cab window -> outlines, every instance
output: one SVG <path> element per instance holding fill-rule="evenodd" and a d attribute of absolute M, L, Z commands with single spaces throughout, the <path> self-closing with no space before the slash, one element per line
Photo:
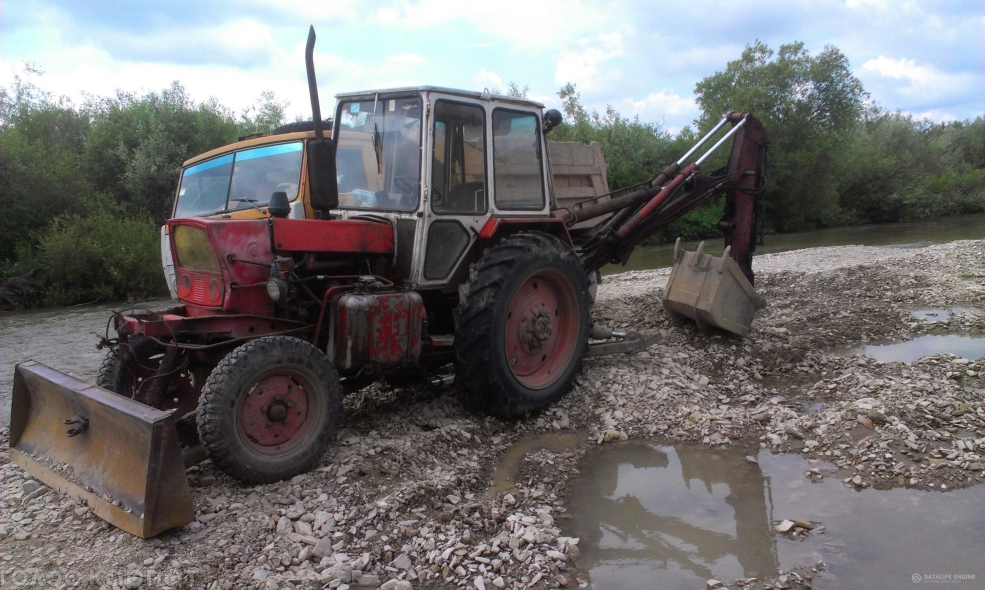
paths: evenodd
<path fill-rule="evenodd" d="M 345 101 L 340 104 L 338 114 L 338 137 L 336 162 L 339 186 L 339 206 L 343 208 L 398 211 L 411 211 L 417 209 L 420 193 L 422 99 L 418 96 L 399 98 L 383 98 L 361 101 Z"/>
<path fill-rule="evenodd" d="M 485 111 L 478 105 L 439 100 L 435 102 L 431 176 L 432 209 L 437 213 L 466 214 L 486 212 L 485 127 Z"/>
<path fill-rule="evenodd" d="M 510 210 L 538 210 L 544 208 L 545 196 L 542 168 L 542 157 L 538 119 L 535 114 L 496 109 L 493 114 L 494 185 L 496 206 L 501 209 Z"/>
<path fill-rule="evenodd" d="M 298 195 L 303 145 L 300 141 L 255 147 L 242 150 L 190 166 L 183 171 L 173 217 L 207 216 L 219 213 L 268 205 L 273 192 L 285 192 L 289 200 L 294 200 Z"/>

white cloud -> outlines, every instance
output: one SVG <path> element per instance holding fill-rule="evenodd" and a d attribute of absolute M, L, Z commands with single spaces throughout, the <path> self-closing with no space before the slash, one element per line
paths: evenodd
<path fill-rule="evenodd" d="M 873 7 L 879 9 L 885 9 L 890 6 L 887 0 L 846 0 L 845 6 L 850 9 L 859 9 L 863 7 Z"/>
<path fill-rule="evenodd" d="M 479 32 L 508 39 L 516 46 L 550 46 L 565 41 L 571 37 L 594 29 L 607 20 L 604 11 L 594 3 L 575 0 L 502 0 L 498 2 L 464 2 L 460 0 L 421 0 L 417 1 L 400 1 L 377 10 L 375 20 L 383 25 L 405 28 L 430 27 L 458 20 L 470 21 Z"/>
<path fill-rule="evenodd" d="M 602 83 L 599 76 L 601 67 L 605 62 L 624 54 L 622 33 L 616 32 L 605 34 L 599 34 L 594 37 L 582 39 L 577 43 L 577 48 L 562 54 L 557 58 L 557 69 L 555 75 L 555 83 L 560 84 L 571 82 L 576 84 L 580 90 L 590 91 L 601 87 Z"/>
<path fill-rule="evenodd" d="M 495 90 L 505 92 L 506 88 L 503 83 L 502 78 L 493 72 L 490 72 L 483 68 L 474 75 L 473 79 L 476 85 L 476 89 L 489 89 L 491 92 Z"/>
<path fill-rule="evenodd" d="M 652 93 L 640 100 L 626 99 L 622 102 L 630 107 L 631 113 L 639 116 L 642 121 L 660 122 L 671 132 L 676 132 L 698 117 L 700 112 L 692 96 L 684 97 L 671 90 L 664 89 L 659 92 Z"/>
<path fill-rule="evenodd" d="M 973 77 L 963 73 L 945 73 L 931 66 L 917 64 L 915 60 L 903 58 L 894 59 L 883 56 L 864 62 L 862 68 L 868 72 L 872 72 L 885 77 L 906 82 L 906 86 L 896 87 L 896 91 L 905 95 L 927 97 L 957 94 L 966 90 L 970 84 L 974 83 Z"/>

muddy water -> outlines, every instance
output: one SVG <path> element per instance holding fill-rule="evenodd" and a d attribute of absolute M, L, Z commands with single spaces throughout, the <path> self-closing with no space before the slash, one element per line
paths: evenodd
<path fill-rule="evenodd" d="M 912 312 L 912 316 L 916 319 L 925 321 L 929 323 L 934 323 L 947 320 L 953 315 L 968 314 L 977 315 L 978 311 L 966 308 L 953 307 L 946 309 L 939 309 L 921 310 Z"/>
<path fill-rule="evenodd" d="M 10 402 L 15 364 L 32 359 L 88 382 L 94 382 L 101 361 L 105 353 L 96 348 L 100 336 L 104 335 L 109 317 L 115 311 L 135 307 L 121 303 L 116 305 L 89 305 L 32 312 L 0 313 L 0 424 L 5 425 L 9 422 Z M 171 299 L 159 299 L 141 303 L 135 306 L 162 309 L 170 305 Z"/>
<path fill-rule="evenodd" d="M 975 337 L 952 335 L 924 335 L 905 342 L 877 345 L 869 344 L 856 348 L 836 350 L 836 354 L 847 356 L 858 354 L 864 354 L 882 362 L 901 362 L 908 363 L 927 356 L 944 353 L 949 353 L 970 360 L 975 360 L 985 357 L 985 337 Z"/>
<path fill-rule="evenodd" d="M 985 215 L 968 215 L 920 222 L 872 225 L 836 228 L 801 233 L 770 235 L 766 236 L 764 245 L 757 246 L 755 253 L 762 254 L 818 247 L 854 245 L 917 247 L 966 239 L 985 239 Z M 603 274 L 611 274 L 631 270 L 643 270 L 668 267 L 673 264 L 673 244 L 636 248 L 627 266 L 609 265 L 603 269 Z M 721 253 L 724 247 L 723 239 L 711 239 L 706 241 L 705 252 L 713 254 Z M 695 250 L 699 241 L 685 243 L 684 247 L 689 250 Z"/>
<path fill-rule="evenodd" d="M 580 538 L 578 568 L 589 573 L 591 589 L 618 588 L 703 588 L 710 577 L 727 583 L 742 578 L 776 575 L 780 571 L 824 561 L 829 568 L 813 580 L 815 589 L 895 589 L 914 586 L 912 579 L 942 574 L 975 576 L 950 587 L 980 589 L 985 581 L 985 497 L 980 487 L 943 493 L 899 489 L 887 491 L 847 489 L 826 463 L 814 465 L 797 455 L 772 455 L 766 452 L 659 446 L 642 443 L 624 443 L 603 447 L 586 457 L 568 500 L 571 519 L 563 522 L 564 534 Z M 773 532 L 777 520 L 803 518 L 826 530 L 798 542 Z M 802 475 L 812 467 L 819 467 L 826 478 L 813 484 Z M 745 459 L 751 453 L 758 463 Z"/>
<path fill-rule="evenodd" d="M 505 455 L 499 462 L 493 476 L 493 484 L 489 490 L 489 494 L 493 495 L 514 490 L 515 476 L 518 468 L 528 454 L 541 450 L 562 451 L 574 448 L 586 440 L 586 434 L 580 433 L 567 433 L 565 434 L 545 434 L 524 436 L 511 446 Z"/>

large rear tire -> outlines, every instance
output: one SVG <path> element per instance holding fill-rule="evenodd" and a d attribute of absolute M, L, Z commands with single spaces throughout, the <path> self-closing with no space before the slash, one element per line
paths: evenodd
<path fill-rule="evenodd" d="M 198 424 L 199 437 L 208 456 L 224 472 L 246 483 L 267 483 L 288 478 L 308 470 L 316 463 L 337 433 L 342 412 L 340 379 L 336 370 L 321 351 L 306 341 L 286 336 L 268 336 L 251 341 L 235 349 L 219 363 L 205 382 L 200 401 Z"/>
<path fill-rule="evenodd" d="M 573 249 L 553 236 L 538 232 L 513 235 L 485 251 L 481 260 L 471 269 L 469 282 L 460 290 L 460 303 L 454 314 L 455 328 L 456 377 L 474 398 L 492 412 L 504 416 L 523 415 L 550 405 L 566 392 L 578 371 L 587 346 L 590 327 L 589 282 Z"/>

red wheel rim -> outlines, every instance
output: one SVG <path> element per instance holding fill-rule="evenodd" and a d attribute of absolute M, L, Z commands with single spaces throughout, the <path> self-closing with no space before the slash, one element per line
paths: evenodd
<path fill-rule="evenodd" d="M 579 325 L 577 294 L 565 275 L 553 269 L 540 269 L 526 278 L 513 296 L 505 322 L 505 351 L 508 364 L 513 374 L 522 385 L 531 389 L 541 389 L 547 387 L 559 379 L 570 363 L 576 350 Z"/>
<path fill-rule="evenodd" d="M 244 442 L 255 452 L 266 455 L 288 453 L 304 441 L 310 428 L 309 409 L 313 388 L 303 379 L 282 374 L 274 374 L 261 377 L 242 399 L 238 413 L 239 429 Z"/>

